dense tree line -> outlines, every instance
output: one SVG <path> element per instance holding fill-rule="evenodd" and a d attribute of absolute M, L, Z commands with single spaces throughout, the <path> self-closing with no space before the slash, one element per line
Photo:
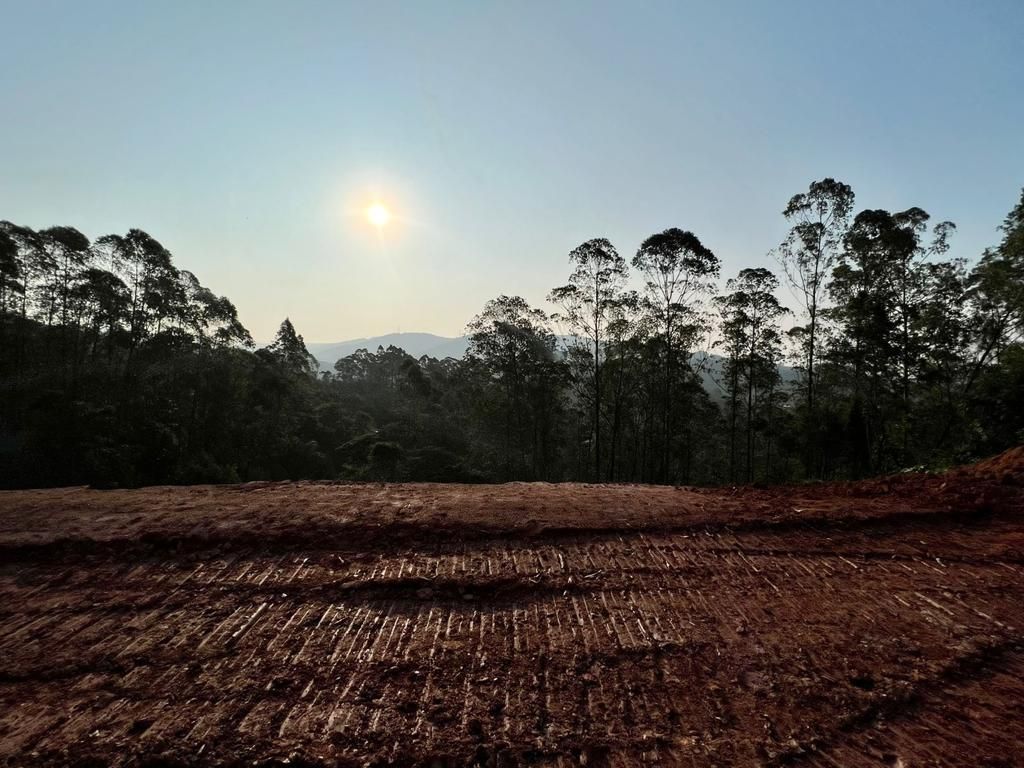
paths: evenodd
<path fill-rule="evenodd" d="M 1024 195 L 1004 221 L 1001 241 L 972 262 L 949 255 L 954 226 L 915 207 L 896 212 L 855 208 L 854 191 L 841 182 L 825 178 L 793 197 L 782 211 L 791 231 L 773 252 L 779 273 L 759 266 L 723 276 L 717 255 L 693 232 L 673 227 L 645 239 L 628 260 L 605 238 L 590 239 L 569 253 L 569 279 L 547 297 L 556 310 L 550 315 L 513 295 L 489 300 L 468 326 L 469 350 L 463 359 L 414 358 L 394 347 L 358 351 L 322 372 L 288 319 L 266 348 L 257 349 L 230 301 L 209 291 L 153 237 L 139 230 L 91 240 L 70 226 L 37 230 L 0 221 L 0 486 L 28 486 L 89 483 L 102 486 L 295 478 L 474 481 L 557 480 L 722 483 L 857 477 L 918 466 L 935 467 L 992 453 L 1024 439 Z M 783 363 L 796 371 L 794 379 L 779 376 Z M 794 306 L 783 306 L 787 287 Z"/>

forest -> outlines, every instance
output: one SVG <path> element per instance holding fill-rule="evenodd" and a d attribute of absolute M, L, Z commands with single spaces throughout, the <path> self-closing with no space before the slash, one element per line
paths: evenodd
<path fill-rule="evenodd" d="M 0 221 L 0 487 L 91 485 L 102 488 L 288 479 L 493 482 L 533 480 L 708 485 L 849 479 L 913 469 L 939 469 L 1024 443 L 1024 192 L 983 254 L 956 255 L 954 223 L 933 221 L 922 208 L 857 210 L 852 187 L 827 177 L 792 197 L 782 211 L 789 228 L 783 243 L 766 244 L 774 270 L 756 266 L 723 276 L 719 258 L 694 232 L 675 227 L 650 235 L 628 259 L 604 238 L 588 240 L 568 254 L 567 278 L 548 295 L 551 313 L 506 294 L 488 301 L 468 324 L 469 350 L 463 359 L 414 358 L 397 348 L 357 351 L 322 372 L 289 319 L 284 319 L 272 344 L 257 349 L 230 299 L 213 293 L 144 230 L 90 238 L 68 225 L 39 230 Z M 796 379 L 783 381 L 779 366 L 795 368 Z"/>

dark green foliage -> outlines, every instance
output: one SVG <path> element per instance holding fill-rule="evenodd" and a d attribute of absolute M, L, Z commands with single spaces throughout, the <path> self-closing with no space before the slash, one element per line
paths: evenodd
<path fill-rule="evenodd" d="M 548 299 L 562 309 L 556 319 L 567 324 L 573 335 L 574 353 L 569 360 L 579 386 L 578 393 L 581 403 L 589 401 L 591 419 L 588 443 L 592 440 L 593 479 L 600 481 L 603 467 L 601 446 L 604 409 L 602 398 L 602 354 L 609 332 L 609 328 L 624 300 L 624 288 L 627 277 L 627 264 L 610 242 L 604 238 L 595 238 L 582 243 L 569 254 L 573 270 L 566 285 L 554 289 Z"/>
<path fill-rule="evenodd" d="M 480 396 L 474 399 L 474 414 L 480 426 L 478 440 L 489 444 L 481 467 L 493 475 L 507 479 L 558 479 L 552 473 L 557 466 L 556 458 L 559 454 L 558 429 L 562 420 L 563 391 L 566 377 L 565 363 L 557 359 L 556 341 L 545 313 L 531 308 L 521 297 L 502 296 L 487 303 L 482 313 L 473 319 L 467 327 L 470 341 L 467 370 L 479 379 Z M 492 436 L 503 435 L 501 442 L 492 442 Z"/>
<path fill-rule="evenodd" d="M 795 327 L 791 332 L 804 373 L 802 385 L 806 399 L 803 460 L 806 472 L 812 475 L 821 468 L 819 459 L 824 443 L 815 400 L 816 366 L 821 345 L 822 316 L 821 311 L 835 267 L 840 256 L 855 198 L 852 187 L 829 177 L 810 184 L 807 192 L 794 195 L 782 213 L 791 225 L 789 234 L 776 253 L 786 280 L 801 307 L 806 324 Z"/>
<path fill-rule="evenodd" d="M 784 395 L 780 393 L 778 368 L 781 358 L 781 334 L 778 321 L 788 310 L 781 306 L 775 296 L 779 284 L 777 279 L 767 268 L 742 269 L 736 278 L 728 281 L 726 288 L 730 293 L 716 298 L 721 320 L 722 342 L 726 356 L 724 371 L 729 440 L 729 479 L 735 481 L 741 477 L 749 482 L 757 477 L 755 442 L 764 444 L 764 476 L 773 476 L 772 445 Z M 740 426 L 744 429 L 746 448 L 742 463 L 745 471 L 739 475 L 740 459 L 737 452 L 737 439 Z"/>
<path fill-rule="evenodd" d="M 678 413 L 688 413 L 693 407 L 692 371 L 689 365 L 690 354 L 709 329 L 701 311 L 700 301 L 712 292 L 712 280 L 720 275 L 719 259 L 691 232 L 673 228 L 647 238 L 640 247 L 632 262 L 644 278 L 643 309 L 654 335 L 647 341 L 649 355 L 662 361 L 659 386 L 663 395 L 659 403 L 650 403 L 660 411 L 662 453 L 653 475 L 662 482 L 688 478 L 689 473 L 681 470 L 677 460 L 681 448 L 686 453 L 689 433 L 685 420 L 681 425 Z"/>
<path fill-rule="evenodd" d="M 415 359 L 397 347 L 359 350 L 322 372 L 287 318 L 271 344 L 257 351 L 233 304 L 175 265 L 168 250 L 141 229 L 90 240 L 70 226 L 35 231 L 0 220 L 0 487 L 91 483 L 99 487 L 310 478 L 391 481 L 605 480 L 674 483 L 728 483 L 852 477 L 918 466 L 940 467 L 997 452 L 1024 438 L 1024 197 L 1006 218 L 1001 242 L 974 264 L 946 256 L 952 223 L 931 226 L 924 210 L 865 210 L 852 217 L 851 188 L 827 178 L 792 199 L 784 212 L 793 229 L 778 254 L 798 299 L 800 318 L 785 331 L 777 277 L 765 268 L 742 269 L 714 302 L 709 301 L 720 263 L 693 233 L 671 228 L 644 240 L 633 260 L 641 290 L 630 290 L 628 266 L 606 239 L 589 240 L 570 253 L 570 281 L 549 296 L 561 312 L 550 318 L 518 297 L 499 296 L 469 323 L 470 350 L 464 359 Z M 797 367 L 795 382 L 779 376 L 787 346 Z M 701 353 L 715 338 L 721 362 Z"/>

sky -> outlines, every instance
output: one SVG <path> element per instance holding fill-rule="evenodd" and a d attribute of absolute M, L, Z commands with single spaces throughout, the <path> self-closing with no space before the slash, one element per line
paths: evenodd
<path fill-rule="evenodd" d="M 773 266 L 769 253 L 785 236 L 784 205 L 813 180 L 831 176 L 853 186 L 859 208 L 904 209 L 915 205 L 958 226 L 950 254 L 973 259 L 1000 238 L 996 228 L 1019 198 L 1024 176 L 1024 2 L 1017 0 L 662 2 L 519 0 L 512 2 L 227 2 L 0 1 L 0 218 L 37 228 L 66 223 L 93 237 L 139 227 L 158 239 L 209 288 L 232 299 L 256 340 L 268 340 L 286 315 L 308 341 L 326 342 L 403 331 L 458 335 L 489 298 L 516 293 L 536 305 L 569 275 L 568 252 L 589 237 L 608 237 L 628 260 L 647 235 L 673 226 L 694 231 L 722 260 L 723 280 L 746 266 Z M 367 223 L 364 210 L 379 200 L 395 217 L 379 230 Z"/>

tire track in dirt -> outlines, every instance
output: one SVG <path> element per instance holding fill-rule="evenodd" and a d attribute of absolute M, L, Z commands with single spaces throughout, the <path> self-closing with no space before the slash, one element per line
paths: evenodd
<path fill-rule="evenodd" d="M 834 765 L 958 764 L 968 752 L 994 759 L 1019 743 L 1021 625 L 1024 620 L 1024 521 L 1013 503 L 1015 484 L 946 487 L 928 478 L 860 488 L 833 505 L 819 488 L 811 501 L 751 490 L 722 494 L 642 488 L 515 486 L 497 488 L 264 485 L 238 489 L 157 489 L 104 496 L 81 491 L 53 492 L 70 511 L 23 531 L 48 496 L 35 492 L 10 516 L 0 511 L 0 564 L 0 765 L 268 765 L 408 765 L 741 765 L 799 763 Z M 906 500 L 923 488 L 932 494 L 916 508 Z M 112 512 L 93 520 L 106 497 Z M 162 503 L 150 516 L 140 505 Z"/>
<path fill-rule="evenodd" d="M 352 549 L 374 552 L 430 547 L 451 541 L 491 543 L 509 538 L 555 540 L 583 535 L 599 537 L 648 533 L 726 532 L 789 534 L 814 528 L 827 536 L 885 529 L 902 532 L 985 526 L 997 521 L 1019 521 L 1024 499 L 1024 448 L 991 461 L 943 475 L 903 475 L 860 483 L 720 490 L 650 486 L 514 484 L 499 486 L 469 486 L 434 484 L 372 485 L 325 483 L 253 483 L 236 486 L 158 487 L 125 491 L 99 491 L 77 488 L 42 491 L 0 491 L 0 563 L 157 557 L 207 557 L 219 551 L 261 555 Z"/>
<path fill-rule="evenodd" d="M 961 658 L 930 685 L 903 699 L 865 713 L 827 743 L 819 745 L 812 751 L 802 749 L 784 756 L 782 763 L 833 768 L 837 766 L 895 766 L 965 764 L 984 766 L 1012 766 L 1017 764 L 1017 749 L 1024 740 L 1024 648 L 1017 640 L 978 650 L 975 654 Z"/>
<path fill-rule="evenodd" d="M 444 745 L 444 755 L 469 760 L 482 745 L 507 744 L 508 753 L 540 760 L 589 750 L 608 759 L 622 751 L 618 742 L 640 740 L 657 754 L 725 761 L 759 760 L 828 731 L 829 717 L 816 717 L 811 705 L 828 694 L 848 713 L 871 709 L 881 688 L 889 695 L 914 688 L 902 667 L 908 663 L 925 680 L 979 638 L 1010 632 L 1006 589 L 1020 586 L 1019 569 L 999 565 L 853 559 L 791 549 L 780 555 L 738 535 L 705 534 L 647 534 L 558 541 L 557 547 L 519 540 L 482 550 L 474 546 L 350 559 L 312 554 L 267 558 L 230 557 L 184 565 L 155 561 L 85 569 L 80 577 L 39 565 L 15 573 L 3 586 L 51 596 L 55 606 L 20 623 L 5 621 L 0 637 L 4 701 L 32 683 L 46 693 L 44 670 L 58 668 L 62 647 L 74 650 L 51 696 L 83 712 L 55 727 L 49 710 L 34 737 L 23 730 L 18 744 L 42 756 L 58 754 L 62 744 L 82 749 L 165 748 L 172 736 L 213 758 L 228 746 L 242 750 L 245 738 L 285 748 L 311 744 L 332 755 L 430 756 Z M 164 589 L 166 603 L 140 610 L 125 623 L 117 592 L 127 600 Z M 978 584 L 989 590 L 967 603 L 945 583 Z M 876 659 L 865 674 L 849 656 L 873 645 Z M 85 583 L 104 591 L 85 608 L 75 603 Z M 400 745 L 387 736 L 397 732 L 412 734 Z M 188 692 L 184 703 L 170 692 Z M 847 633 L 860 641 L 849 648 Z"/>

